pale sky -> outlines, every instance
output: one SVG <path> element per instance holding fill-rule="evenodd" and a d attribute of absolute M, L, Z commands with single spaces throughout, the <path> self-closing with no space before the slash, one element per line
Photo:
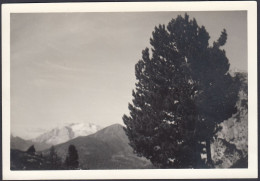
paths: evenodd
<path fill-rule="evenodd" d="M 128 114 L 128 104 L 132 99 L 132 91 L 135 87 L 135 73 L 134 66 L 141 57 L 142 50 L 149 45 L 149 40 L 156 24 L 167 24 L 173 18 L 180 14 L 184 16 L 184 12 L 152 12 L 148 13 L 52 13 L 11 14 L 11 132 L 15 135 L 26 139 L 35 137 L 44 131 L 66 123 L 79 122 L 94 123 L 101 126 L 106 126 L 116 123 L 123 124 L 122 118 L 123 114 Z M 247 71 L 247 16 L 245 11 L 235 11 L 231 12 L 188 12 L 191 18 L 195 17 L 199 25 L 204 25 L 211 36 L 211 42 L 218 38 L 224 27 L 227 31 L 228 37 L 227 43 L 224 47 L 232 69 Z"/>

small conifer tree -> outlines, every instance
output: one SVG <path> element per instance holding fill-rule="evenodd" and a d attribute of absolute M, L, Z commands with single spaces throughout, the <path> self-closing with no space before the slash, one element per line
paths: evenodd
<path fill-rule="evenodd" d="M 78 153 L 76 147 L 74 145 L 70 145 L 68 149 L 68 154 L 65 161 L 65 164 L 68 169 L 77 169 L 79 166 L 78 157 Z"/>
<path fill-rule="evenodd" d="M 50 169 L 54 169 L 56 170 L 61 168 L 61 159 L 58 155 L 53 145 L 50 149 L 49 158 L 48 158 L 50 162 Z"/>
<path fill-rule="evenodd" d="M 36 151 L 34 147 L 34 145 L 33 145 L 29 147 L 26 152 L 29 154 L 34 155 Z"/>

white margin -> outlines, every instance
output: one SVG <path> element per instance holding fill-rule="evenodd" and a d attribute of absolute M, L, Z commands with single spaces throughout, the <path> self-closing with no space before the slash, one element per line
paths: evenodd
<path fill-rule="evenodd" d="M 3 179 L 14 180 L 61 179 L 167 179 L 214 178 L 258 178 L 258 161 L 257 122 L 258 120 L 257 115 L 258 111 L 257 106 L 257 3 L 253 1 L 234 1 L 230 2 L 226 1 L 220 2 L 213 2 L 137 2 L 131 3 L 127 2 L 105 3 L 42 3 L 32 4 L 28 3 L 22 4 L 2 4 L 2 93 L 2 156 Z M 248 131 L 248 142 L 249 160 L 248 169 L 156 169 L 148 170 L 143 169 L 137 170 L 88 170 L 58 171 L 11 171 L 10 168 L 10 13 L 39 13 L 62 12 L 137 12 L 160 11 L 239 11 L 242 10 L 247 10 L 248 30 L 248 84 L 249 88 L 248 93 L 249 112 Z"/>

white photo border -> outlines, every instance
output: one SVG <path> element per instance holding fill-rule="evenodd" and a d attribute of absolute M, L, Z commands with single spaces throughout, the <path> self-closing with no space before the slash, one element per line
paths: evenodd
<path fill-rule="evenodd" d="M 214 2 L 130 2 L 90 3 L 35 3 L 13 4 L 3 4 L 2 7 L 2 162 L 3 179 L 14 180 L 61 179 L 193 179 L 198 178 L 202 179 L 207 178 L 258 178 L 258 136 L 257 131 L 258 123 L 257 112 L 258 114 L 257 103 L 257 4 L 253 1 L 228 1 L 218 2 Z M 77 170 L 55 171 L 11 171 L 10 168 L 10 13 L 55 13 L 62 12 L 66 13 L 71 12 L 153 12 L 155 11 L 247 11 L 248 35 L 248 103 L 249 107 L 248 112 L 248 168 L 238 169 L 151 169 L 123 170 Z"/>

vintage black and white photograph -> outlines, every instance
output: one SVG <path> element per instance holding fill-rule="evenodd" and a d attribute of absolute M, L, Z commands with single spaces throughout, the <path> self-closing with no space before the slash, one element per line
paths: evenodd
<path fill-rule="evenodd" d="M 224 11 L 190 11 L 72 12 L 10 12 L 10 140 L 10 171 L 14 171 L 83 170 L 135 170 L 194 169 L 249 169 L 248 158 L 250 154 L 248 147 L 249 123 L 249 112 L 248 76 L 250 62 L 248 58 L 248 10 Z"/>

